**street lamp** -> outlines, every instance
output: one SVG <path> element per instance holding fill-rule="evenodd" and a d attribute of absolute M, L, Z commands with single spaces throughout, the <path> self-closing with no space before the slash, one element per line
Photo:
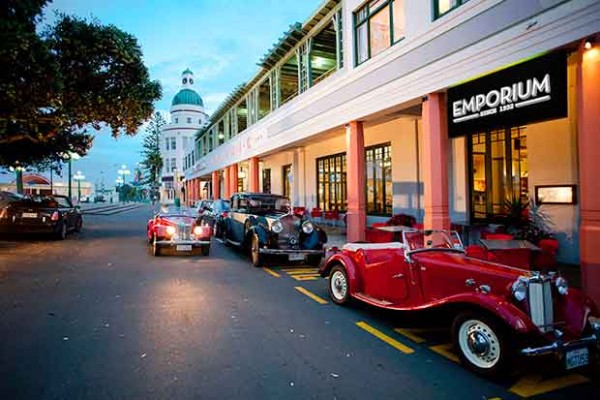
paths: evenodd
<path fill-rule="evenodd" d="M 71 201 L 72 197 L 72 160 L 77 160 L 82 157 L 77 153 L 73 152 L 69 152 L 63 155 L 63 159 L 66 159 L 68 163 L 68 196 Z"/>
<path fill-rule="evenodd" d="M 124 191 L 126 179 L 125 176 L 130 174 L 130 170 L 128 170 L 126 165 L 124 163 L 118 171 L 116 171 L 120 174 L 120 178 L 122 182 L 121 193 L 122 201 L 126 200 L 125 199 L 125 195 Z"/>
<path fill-rule="evenodd" d="M 20 166 L 18 161 L 17 161 L 15 166 L 13 167 L 9 167 L 10 172 L 15 172 L 16 176 L 16 185 L 17 193 L 22 194 L 23 192 L 23 183 L 22 174 L 25 169 L 24 167 Z"/>
<path fill-rule="evenodd" d="M 81 171 L 77 171 L 77 173 L 72 177 L 77 181 L 78 187 L 78 203 L 82 202 L 81 201 L 81 182 L 84 178 L 85 180 L 85 176 L 81 174 Z"/>

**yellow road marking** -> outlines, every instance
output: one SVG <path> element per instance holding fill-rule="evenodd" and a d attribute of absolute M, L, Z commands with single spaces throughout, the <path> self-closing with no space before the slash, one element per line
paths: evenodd
<path fill-rule="evenodd" d="M 304 276 L 292 276 L 292 278 L 298 281 L 319 280 L 318 279 L 321 277 L 317 276 L 313 276 L 308 275 Z"/>
<path fill-rule="evenodd" d="M 406 354 L 410 354 L 415 353 L 413 349 L 403 344 L 380 331 L 372 327 L 366 323 L 362 321 L 355 323 L 358 327 L 370 333 L 391 346 L 402 352 Z"/>
<path fill-rule="evenodd" d="M 320 304 L 327 304 L 327 301 L 320 297 L 314 294 L 308 290 L 302 287 L 298 287 L 300 286 L 294 288 L 296 289 L 296 290 L 304 294 L 315 301 Z"/>
<path fill-rule="evenodd" d="M 456 363 L 460 363 L 459 357 L 452 352 L 451 353 L 452 345 L 453 344 L 441 344 L 443 345 L 438 345 L 429 347 L 430 349 L 431 350 L 435 352 Z"/>
<path fill-rule="evenodd" d="M 409 329 L 395 328 L 394 331 L 406 337 L 415 343 L 419 344 L 425 342 L 426 340 L 412 333 L 410 333 L 414 331 L 411 329 Z"/>
<path fill-rule="evenodd" d="M 318 269 L 316 268 L 307 268 L 305 269 L 282 269 L 281 271 L 285 272 L 291 275 L 309 273 L 318 273 Z"/>
<path fill-rule="evenodd" d="M 261 268 L 266 272 L 273 276 L 277 278 L 281 277 L 281 275 L 274 271 L 269 268 L 265 267 Z"/>
<path fill-rule="evenodd" d="M 581 375 L 575 373 L 564 376 L 556 377 L 546 380 L 545 381 L 541 375 L 533 375 L 527 376 L 521 379 L 513 386 L 508 390 L 523 397 L 529 397 L 545 393 L 578 384 L 589 382 L 589 379 Z"/>

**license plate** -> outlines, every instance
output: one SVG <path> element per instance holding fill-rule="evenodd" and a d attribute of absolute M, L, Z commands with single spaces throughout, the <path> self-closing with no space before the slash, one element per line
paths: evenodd
<path fill-rule="evenodd" d="M 576 350 L 567 351 L 566 356 L 566 369 L 571 369 L 587 365 L 589 362 L 589 353 L 587 348 L 574 349 Z"/>
<path fill-rule="evenodd" d="M 176 247 L 176 251 L 191 251 L 192 249 L 192 245 L 177 245 Z"/>
<path fill-rule="evenodd" d="M 289 261 L 300 261 L 305 259 L 304 254 L 298 253 L 293 253 L 288 255 L 289 259 Z"/>
<path fill-rule="evenodd" d="M 38 217 L 37 213 L 30 213 L 24 212 L 23 214 L 22 212 L 22 217 L 25 218 L 36 218 Z"/>

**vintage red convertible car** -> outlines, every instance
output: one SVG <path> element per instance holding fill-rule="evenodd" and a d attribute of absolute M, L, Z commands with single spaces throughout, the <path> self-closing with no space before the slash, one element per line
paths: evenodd
<path fill-rule="evenodd" d="M 320 270 L 321 277 L 329 277 L 328 292 L 334 303 L 343 304 L 353 298 L 381 308 L 396 310 L 423 310 L 437 307 L 453 315 L 452 331 L 454 344 L 464 366 L 483 375 L 495 375 L 503 373 L 517 355 L 528 356 L 554 355 L 564 360 L 567 369 L 583 366 L 597 359 L 600 348 L 600 314 L 596 305 L 579 291 L 568 287 L 567 281 L 557 274 L 544 274 L 507 266 L 467 256 L 457 232 L 447 231 L 427 231 L 409 230 L 403 232 L 403 242 L 379 243 L 352 243 L 344 245 L 342 249 L 335 249 Z"/>
<path fill-rule="evenodd" d="M 198 217 L 194 210 L 189 210 L 181 208 L 170 208 L 163 207 L 154 217 L 148 221 L 147 228 L 147 237 L 148 243 L 151 247 L 153 256 L 159 256 L 162 249 L 170 248 L 178 253 L 191 253 L 198 250 L 205 256 L 208 256 L 210 251 L 210 242 L 212 234 L 212 228 Z"/>

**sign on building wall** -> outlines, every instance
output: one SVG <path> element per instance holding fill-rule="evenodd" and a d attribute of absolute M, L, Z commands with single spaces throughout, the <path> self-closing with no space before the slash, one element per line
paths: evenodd
<path fill-rule="evenodd" d="M 448 130 L 450 138 L 497 128 L 524 125 L 530 123 L 566 117 L 567 113 L 567 72 L 566 53 L 552 53 L 491 74 L 448 90 Z"/>

